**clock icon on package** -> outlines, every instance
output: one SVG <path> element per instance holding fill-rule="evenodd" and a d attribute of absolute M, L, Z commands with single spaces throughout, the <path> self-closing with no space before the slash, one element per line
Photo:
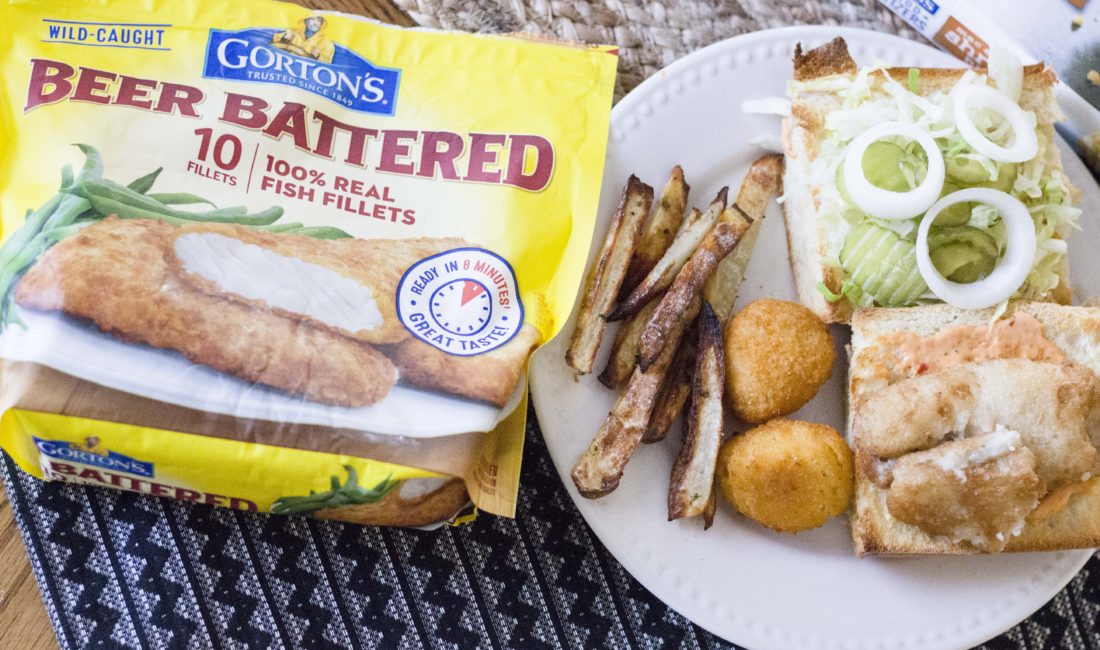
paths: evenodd
<path fill-rule="evenodd" d="M 434 292 L 430 299 L 430 313 L 442 330 L 454 335 L 474 334 L 484 329 L 490 321 L 492 313 L 492 305 L 488 289 L 482 283 L 475 280 L 459 279 L 449 281 Z"/>
<path fill-rule="evenodd" d="M 475 356 L 498 348 L 513 338 L 523 324 L 524 313 L 513 268 L 503 257 L 482 248 L 458 248 L 420 260 L 406 270 L 397 288 L 397 312 L 400 320 L 413 336 L 445 352 L 459 356 Z"/>

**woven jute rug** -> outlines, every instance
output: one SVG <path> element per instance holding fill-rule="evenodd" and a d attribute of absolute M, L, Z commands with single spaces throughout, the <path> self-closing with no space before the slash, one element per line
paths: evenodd
<path fill-rule="evenodd" d="M 621 48 L 617 98 L 643 80 L 682 56 L 707 45 L 736 35 L 776 27 L 805 24 L 826 24 L 868 28 L 922 40 L 920 36 L 875 0 L 842 0 L 810 2 L 794 0 L 670 0 L 647 2 L 643 0 L 399 0 L 394 0 L 420 25 L 434 28 L 489 33 L 525 32 L 579 42 L 616 44 Z"/>

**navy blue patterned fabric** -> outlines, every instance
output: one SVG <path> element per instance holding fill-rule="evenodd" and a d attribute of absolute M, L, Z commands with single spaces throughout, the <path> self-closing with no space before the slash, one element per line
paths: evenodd
<path fill-rule="evenodd" d="M 516 520 L 484 516 L 468 526 L 430 531 L 373 528 L 302 518 L 256 515 L 95 488 L 39 482 L 23 473 L 5 456 L 0 469 L 61 647 L 118 649 L 297 648 L 734 648 L 668 608 L 638 583 L 607 552 L 578 513 L 555 472 L 532 412 L 527 433 L 521 496 Z M 983 646 L 991 650 L 1100 649 L 1100 561 L 1095 556 L 1067 588 L 1028 620 Z"/>

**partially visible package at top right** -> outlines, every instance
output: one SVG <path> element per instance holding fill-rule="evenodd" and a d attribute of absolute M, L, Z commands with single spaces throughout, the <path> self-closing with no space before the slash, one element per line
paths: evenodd
<path fill-rule="evenodd" d="M 1094 174 L 1100 176 L 1100 3 L 1083 0 L 1065 0 L 1037 3 L 1026 0 L 878 0 L 940 48 L 972 66 L 983 67 L 987 64 L 991 46 L 1003 47 L 1025 62 L 1042 61 L 1053 67 L 1062 83 L 1055 92 L 1067 120 L 1058 126 L 1060 134 L 1075 146 Z"/>

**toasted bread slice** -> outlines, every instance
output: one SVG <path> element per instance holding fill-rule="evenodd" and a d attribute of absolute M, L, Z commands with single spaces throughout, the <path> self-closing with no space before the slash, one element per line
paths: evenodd
<path fill-rule="evenodd" d="M 841 95 L 835 90 L 801 90 L 793 98 L 791 116 L 783 121 L 782 136 L 786 156 L 784 205 L 791 265 L 801 302 L 827 322 L 849 323 L 854 308 L 847 299 L 829 302 L 818 288 L 821 283 L 836 295 L 842 291 L 845 275 L 836 258 L 838 250 L 831 250 L 822 211 L 822 186 L 836 182 L 814 165 L 829 134 L 825 127 L 827 115 L 843 106 Z M 1041 142 L 1051 143 L 1039 149 L 1052 176 L 1059 176 L 1076 202 L 1077 192 L 1063 172 L 1060 154 L 1054 143 L 1053 123 L 1063 118 L 1053 94 L 1056 76 L 1044 63 L 1025 67 L 1020 107 L 1035 114 Z M 795 50 L 793 75 L 796 84 L 835 76 L 839 86 L 855 79 L 859 71 L 842 38 L 804 53 L 799 45 Z M 920 68 L 916 92 L 922 96 L 949 91 L 969 69 Z M 1068 265 L 1062 265 L 1060 286 L 1040 299 L 1066 303 L 1070 301 Z M 909 68 L 887 68 L 884 72 L 904 85 L 908 83 Z M 872 87 L 880 87 L 886 79 L 881 73 L 872 76 Z"/>
<path fill-rule="evenodd" d="M 944 305 L 894 309 L 875 308 L 854 312 L 849 383 L 849 432 L 862 430 L 860 404 L 900 378 L 896 363 L 901 354 L 898 335 L 910 334 L 926 339 L 953 325 L 988 326 L 994 315 L 993 310 L 960 310 Z M 854 503 L 850 512 L 851 530 L 857 554 L 963 554 L 981 551 L 968 543 L 955 543 L 949 537 L 929 535 L 922 528 L 895 519 L 888 506 L 889 488 L 880 487 L 882 479 L 876 480 L 876 459 L 862 448 L 858 434 L 851 434 L 856 456 L 856 485 Z M 1018 536 L 1009 536 L 1004 551 L 1034 551 L 1100 547 L 1100 482 L 1095 468 L 1073 482 L 1044 495 L 1037 509 L 1031 512 Z M 1024 313 L 1038 321 L 1043 336 L 1074 365 L 1100 375 L 1100 308 L 1064 306 L 1052 303 L 1026 302 L 1014 304 L 1012 315 Z M 1100 445 L 1100 422 L 1095 421 L 1100 409 L 1094 408 L 1086 426 L 1093 446 Z M 1005 394 L 1003 400 L 1028 400 L 1028 396 Z M 1094 394 L 1093 405 L 1100 398 Z"/>

